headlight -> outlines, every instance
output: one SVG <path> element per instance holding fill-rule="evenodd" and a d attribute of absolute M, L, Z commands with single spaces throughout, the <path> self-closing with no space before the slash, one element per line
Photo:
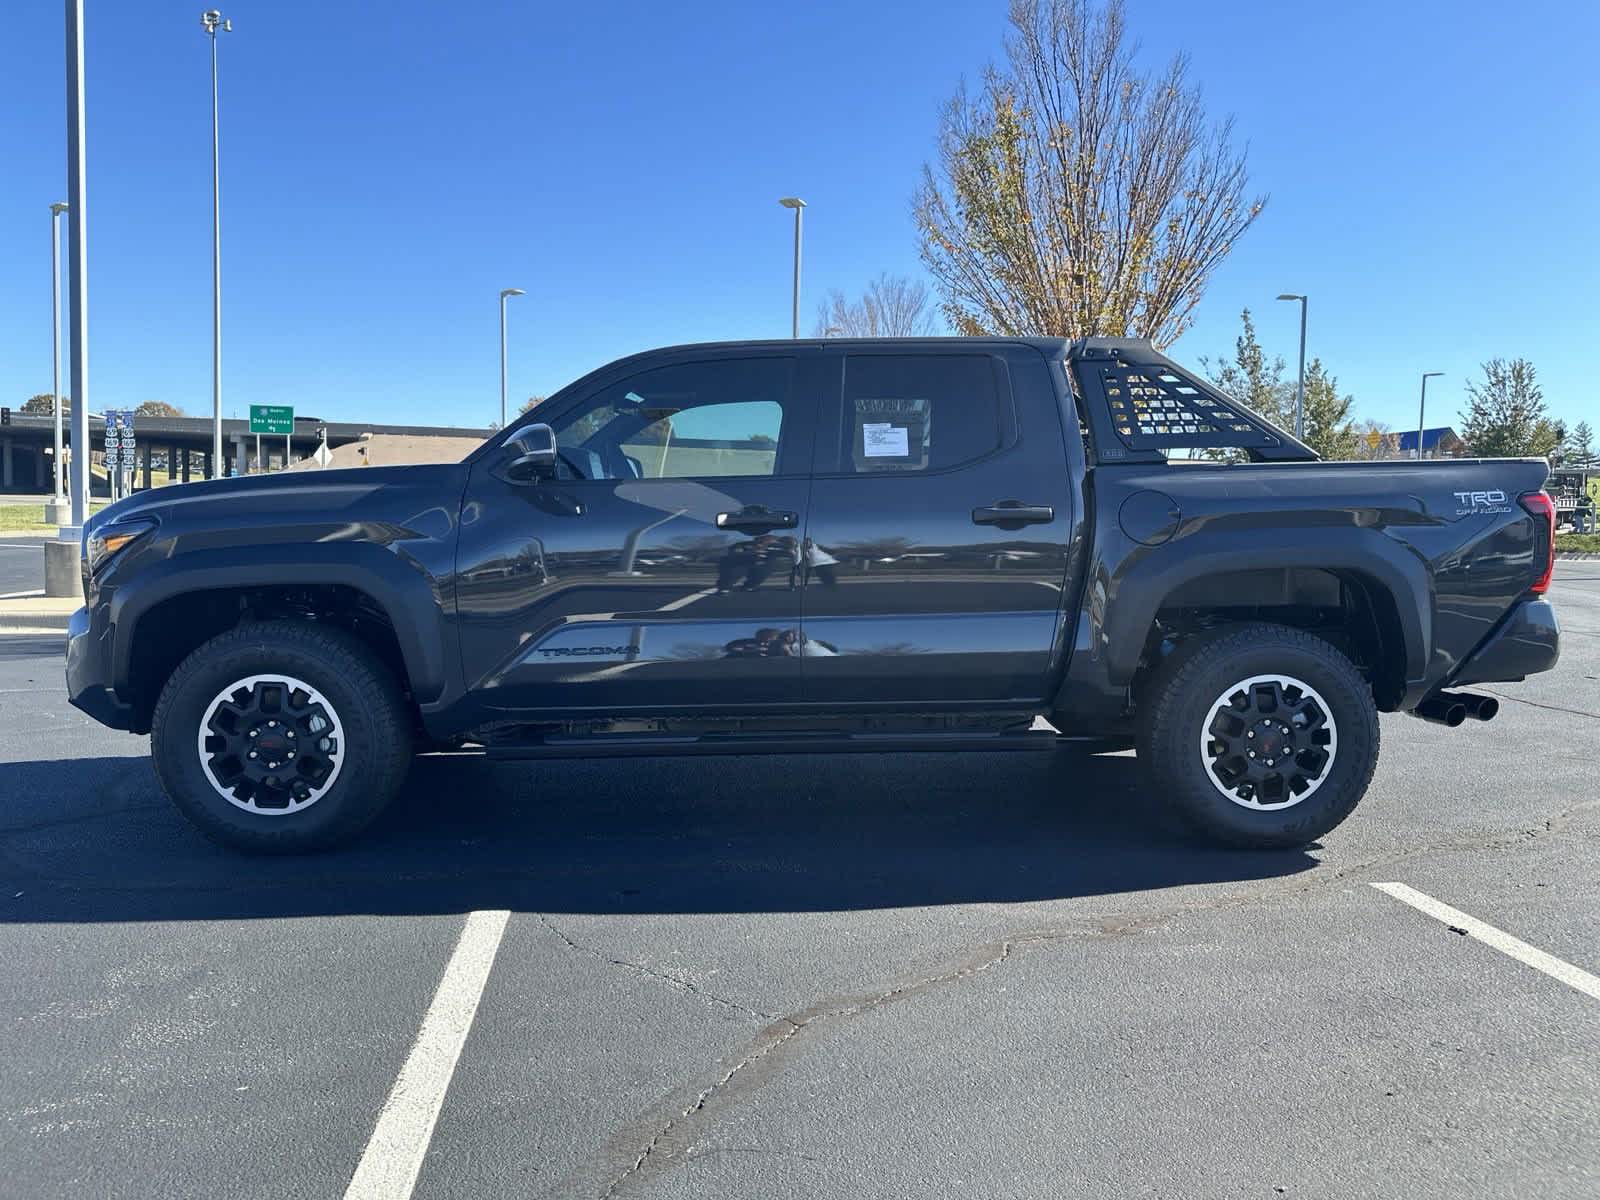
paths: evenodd
<path fill-rule="evenodd" d="M 135 519 L 114 523 L 97 529 L 86 538 L 85 549 L 90 575 L 94 574 L 108 561 L 127 546 L 152 530 L 156 523 L 149 519 Z"/>

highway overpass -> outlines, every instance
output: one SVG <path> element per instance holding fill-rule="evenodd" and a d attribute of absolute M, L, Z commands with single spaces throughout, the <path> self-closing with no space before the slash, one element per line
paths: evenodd
<path fill-rule="evenodd" d="M 224 461 L 216 475 L 244 474 L 281 468 L 287 462 L 306 458 L 315 451 L 324 427 L 330 447 L 361 441 L 365 435 L 392 434 L 427 437 L 486 438 L 492 431 L 486 428 L 472 428 L 394 425 L 325 421 L 312 417 L 296 417 L 292 435 L 262 435 L 259 440 L 261 459 L 257 461 L 257 437 L 248 431 L 248 421 L 227 418 L 222 422 Z M 135 417 L 136 461 L 133 482 L 135 489 L 152 486 L 152 470 L 166 468 L 172 480 L 213 478 L 211 418 L 195 417 Z M 50 462 L 54 444 L 54 418 L 11 411 L 9 422 L 0 426 L 0 493 L 38 494 L 52 491 Z M 88 421 L 95 468 L 100 469 L 105 421 L 92 413 Z M 71 448 L 71 417 L 68 413 L 65 433 L 66 445 Z M 105 483 L 100 479 L 95 490 L 104 491 Z"/>

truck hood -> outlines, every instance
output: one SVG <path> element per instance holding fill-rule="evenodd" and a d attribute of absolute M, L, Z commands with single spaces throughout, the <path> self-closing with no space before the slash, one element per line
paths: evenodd
<path fill-rule="evenodd" d="M 315 517 L 336 518 L 361 512 L 384 492 L 418 492 L 458 498 L 466 480 L 466 466 L 458 463 L 283 472 L 203 481 L 139 491 L 103 509 L 85 523 L 86 534 L 111 523 L 144 517 L 207 524 L 230 513 L 250 517 L 253 525 L 276 517 L 296 524 Z"/>

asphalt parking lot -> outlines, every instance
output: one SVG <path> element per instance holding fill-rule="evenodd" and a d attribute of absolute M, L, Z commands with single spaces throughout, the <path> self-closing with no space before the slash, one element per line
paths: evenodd
<path fill-rule="evenodd" d="M 44 583 L 43 549 L 40 539 L 0 533 L 0 597 L 43 590 Z"/>
<path fill-rule="evenodd" d="M 1377 782 L 1351 821 L 1308 852 L 1238 855 L 1195 848 L 1172 831 L 1129 756 L 871 756 L 492 764 L 464 756 L 419 759 L 402 799 L 358 849 L 296 860 L 241 859 L 201 841 L 159 795 L 142 740 L 101 729 L 65 705 L 56 639 L 0 637 L 0 1196 L 1061 1197 L 1592 1197 L 1600 1193 L 1600 988 L 1600 841 L 1600 563 L 1560 563 L 1554 594 L 1567 636 L 1557 672 L 1493 690 L 1508 700 L 1496 722 L 1453 730 L 1386 716 Z M 1421 894 L 1465 914 L 1434 916 L 1403 897 Z"/>

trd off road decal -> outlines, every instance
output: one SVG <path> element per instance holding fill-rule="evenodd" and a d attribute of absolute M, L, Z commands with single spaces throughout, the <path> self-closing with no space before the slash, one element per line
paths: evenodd
<path fill-rule="evenodd" d="M 1507 493 L 1499 488 L 1479 491 L 1460 491 L 1453 493 L 1458 505 L 1455 515 L 1487 515 L 1508 513 L 1512 510 Z"/>

